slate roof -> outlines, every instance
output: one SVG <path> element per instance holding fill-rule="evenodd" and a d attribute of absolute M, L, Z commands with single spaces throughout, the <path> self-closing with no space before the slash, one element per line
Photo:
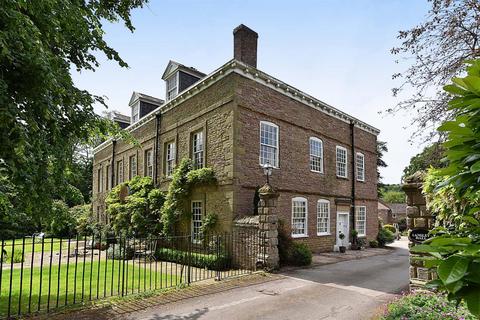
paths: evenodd
<path fill-rule="evenodd" d="M 405 203 L 389 203 L 385 204 L 392 210 L 392 213 L 397 213 L 406 214 L 406 210 L 407 204 Z"/>

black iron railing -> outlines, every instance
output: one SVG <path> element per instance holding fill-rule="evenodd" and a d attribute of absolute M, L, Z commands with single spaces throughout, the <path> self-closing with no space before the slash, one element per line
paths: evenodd
<path fill-rule="evenodd" d="M 1 240 L 0 271 L 0 318 L 5 318 L 43 312 L 113 296 L 122 296 L 161 289 L 188 285 L 193 282 L 214 278 L 218 280 L 251 272 L 256 270 L 258 261 L 262 260 L 259 233 L 255 229 L 235 233 L 211 234 L 202 236 L 200 240 L 192 241 L 192 235 L 180 235 L 169 237 L 130 238 L 126 237 L 106 238 L 91 236 L 78 236 L 72 239 L 42 238 L 27 237 L 19 239 Z"/>

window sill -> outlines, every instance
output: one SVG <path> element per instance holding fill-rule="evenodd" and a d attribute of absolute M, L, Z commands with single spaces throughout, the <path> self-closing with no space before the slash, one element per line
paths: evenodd
<path fill-rule="evenodd" d="M 365 183 L 365 180 L 362 180 L 356 179 L 357 182 L 360 182 Z"/>
<path fill-rule="evenodd" d="M 322 171 L 318 171 L 309 169 L 311 170 L 309 171 L 313 173 L 324 174 L 324 172 Z"/>
<path fill-rule="evenodd" d="M 291 235 L 292 238 L 308 238 L 308 235 Z"/>
<path fill-rule="evenodd" d="M 339 179 L 345 180 L 349 180 L 348 176 L 345 177 L 336 175 L 336 178 Z"/>
<path fill-rule="evenodd" d="M 329 236 L 333 235 L 329 232 L 325 233 L 317 233 L 317 236 Z"/>

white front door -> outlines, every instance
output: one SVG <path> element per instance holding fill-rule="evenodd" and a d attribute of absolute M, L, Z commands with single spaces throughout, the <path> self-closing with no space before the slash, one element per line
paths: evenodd
<path fill-rule="evenodd" d="M 337 224 L 336 233 L 337 231 L 336 240 L 337 238 L 336 246 L 348 246 L 349 240 L 349 213 L 347 212 L 337 212 Z M 342 240 L 339 238 L 340 232 L 344 234 L 345 238 Z"/>

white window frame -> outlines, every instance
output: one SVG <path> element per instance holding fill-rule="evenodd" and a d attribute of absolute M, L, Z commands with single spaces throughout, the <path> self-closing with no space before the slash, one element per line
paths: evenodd
<path fill-rule="evenodd" d="M 192 134 L 192 153 L 193 165 L 194 169 L 199 169 L 204 167 L 205 165 L 205 152 L 204 154 L 205 147 L 205 143 L 204 130 L 199 130 L 201 131 L 197 131 Z M 198 159 L 201 159 L 201 162 L 198 161 Z M 196 138 L 200 137 L 200 139 Z"/>
<path fill-rule="evenodd" d="M 137 102 L 136 104 L 132 106 L 132 124 L 138 122 L 140 118 L 140 102 Z"/>
<path fill-rule="evenodd" d="M 171 177 L 174 171 L 175 166 L 176 146 L 174 141 L 167 143 L 165 149 L 165 174 L 167 177 Z"/>
<path fill-rule="evenodd" d="M 117 160 L 117 175 L 116 177 L 117 185 L 121 183 L 123 183 L 124 179 L 124 173 L 123 160 L 119 160 L 118 162 Z"/>
<path fill-rule="evenodd" d="M 265 121 L 260 121 L 259 136 L 259 143 L 260 147 L 259 152 L 259 164 L 262 166 L 266 165 L 267 163 L 274 167 L 278 169 L 279 167 L 279 134 L 280 136 L 279 130 L 279 126 L 271 122 Z M 268 126 L 274 128 L 275 128 L 276 131 L 275 144 L 270 144 L 262 143 L 262 126 Z M 262 152 L 263 148 L 270 148 L 274 149 L 274 153 L 275 159 L 274 158 L 271 164 L 269 160 L 270 159 L 264 159 L 262 156 Z"/>
<path fill-rule="evenodd" d="M 146 149 L 144 158 L 145 176 L 153 177 L 154 173 L 153 166 L 153 149 L 151 148 L 147 150 Z"/>
<path fill-rule="evenodd" d="M 179 72 L 176 72 L 168 78 L 166 80 L 166 100 L 168 101 L 173 99 L 178 95 L 179 79 Z M 173 84 L 174 82 L 174 86 L 169 87 L 169 84 Z"/>
<path fill-rule="evenodd" d="M 359 237 L 363 237 L 366 236 L 367 218 L 367 211 L 366 206 L 356 206 L 355 215 L 355 229 L 357 230 L 358 234 Z M 361 230 L 358 228 L 359 224 L 359 222 L 363 222 L 363 230 Z M 363 211 L 363 219 L 360 219 L 359 214 L 359 213 L 362 209 Z"/>
<path fill-rule="evenodd" d="M 356 164 L 357 180 L 358 181 L 364 182 L 365 180 L 365 156 L 363 153 L 359 152 L 356 153 L 355 164 Z M 359 163 L 359 156 L 361 158 L 361 162 Z M 360 168 L 359 164 L 362 166 Z"/>
<path fill-rule="evenodd" d="M 204 208 L 203 201 L 201 200 L 192 200 L 191 203 L 191 210 L 192 214 L 191 225 L 191 238 L 193 243 L 200 243 L 202 238 L 201 229 L 203 221 L 202 220 L 204 212 Z M 195 204 L 200 204 L 200 213 L 198 217 L 198 213 L 195 212 Z"/>
<path fill-rule="evenodd" d="M 336 146 L 336 176 L 342 178 L 348 178 L 348 152 L 346 148 L 341 146 Z M 338 153 L 340 150 L 345 152 L 345 160 L 344 162 L 340 162 L 339 159 L 339 155 Z M 339 165 L 344 165 L 344 169 L 345 175 L 340 175 L 339 172 Z"/>
<path fill-rule="evenodd" d="M 330 229 L 330 215 L 331 217 L 330 201 L 325 199 L 319 199 L 317 202 L 317 235 L 320 236 L 330 235 L 331 234 Z M 319 219 L 325 219 L 325 218 L 321 216 L 321 210 L 320 212 L 321 206 L 319 205 L 323 205 L 326 204 L 327 206 L 327 210 L 326 214 L 327 214 L 326 218 L 326 222 L 327 228 L 326 226 L 326 231 L 320 231 L 320 226 L 321 220 Z"/>
<path fill-rule="evenodd" d="M 292 238 L 295 238 L 308 237 L 308 201 L 306 198 L 300 197 L 293 197 L 292 200 L 291 222 L 292 226 Z M 295 217 L 295 211 L 296 207 L 295 206 L 295 202 L 303 202 L 305 206 L 304 228 L 304 233 L 295 233 L 296 228 L 294 228 L 295 223 L 295 219 L 300 219 L 297 217 Z"/>
<path fill-rule="evenodd" d="M 137 174 L 137 156 L 135 155 L 131 155 L 129 158 L 129 180 L 133 179 Z M 133 160 L 135 161 L 132 161 Z"/>
<path fill-rule="evenodd" d="M 324 155 L 323 148 L 323 142 L 321 139 L 314 137 L 310 137 L 309 140 L 309 161 L 310 171 L 318 173 L 324 173 L 324 168 L 323 153 Z M 320 155 L 312 153 L 312 142 L 315 143 L 319 143 L 320 145 Z M 319 171 L 318 168 L 313 166 L 313 159 L 314 157 L 319 158 L 320 166 Z"/>

